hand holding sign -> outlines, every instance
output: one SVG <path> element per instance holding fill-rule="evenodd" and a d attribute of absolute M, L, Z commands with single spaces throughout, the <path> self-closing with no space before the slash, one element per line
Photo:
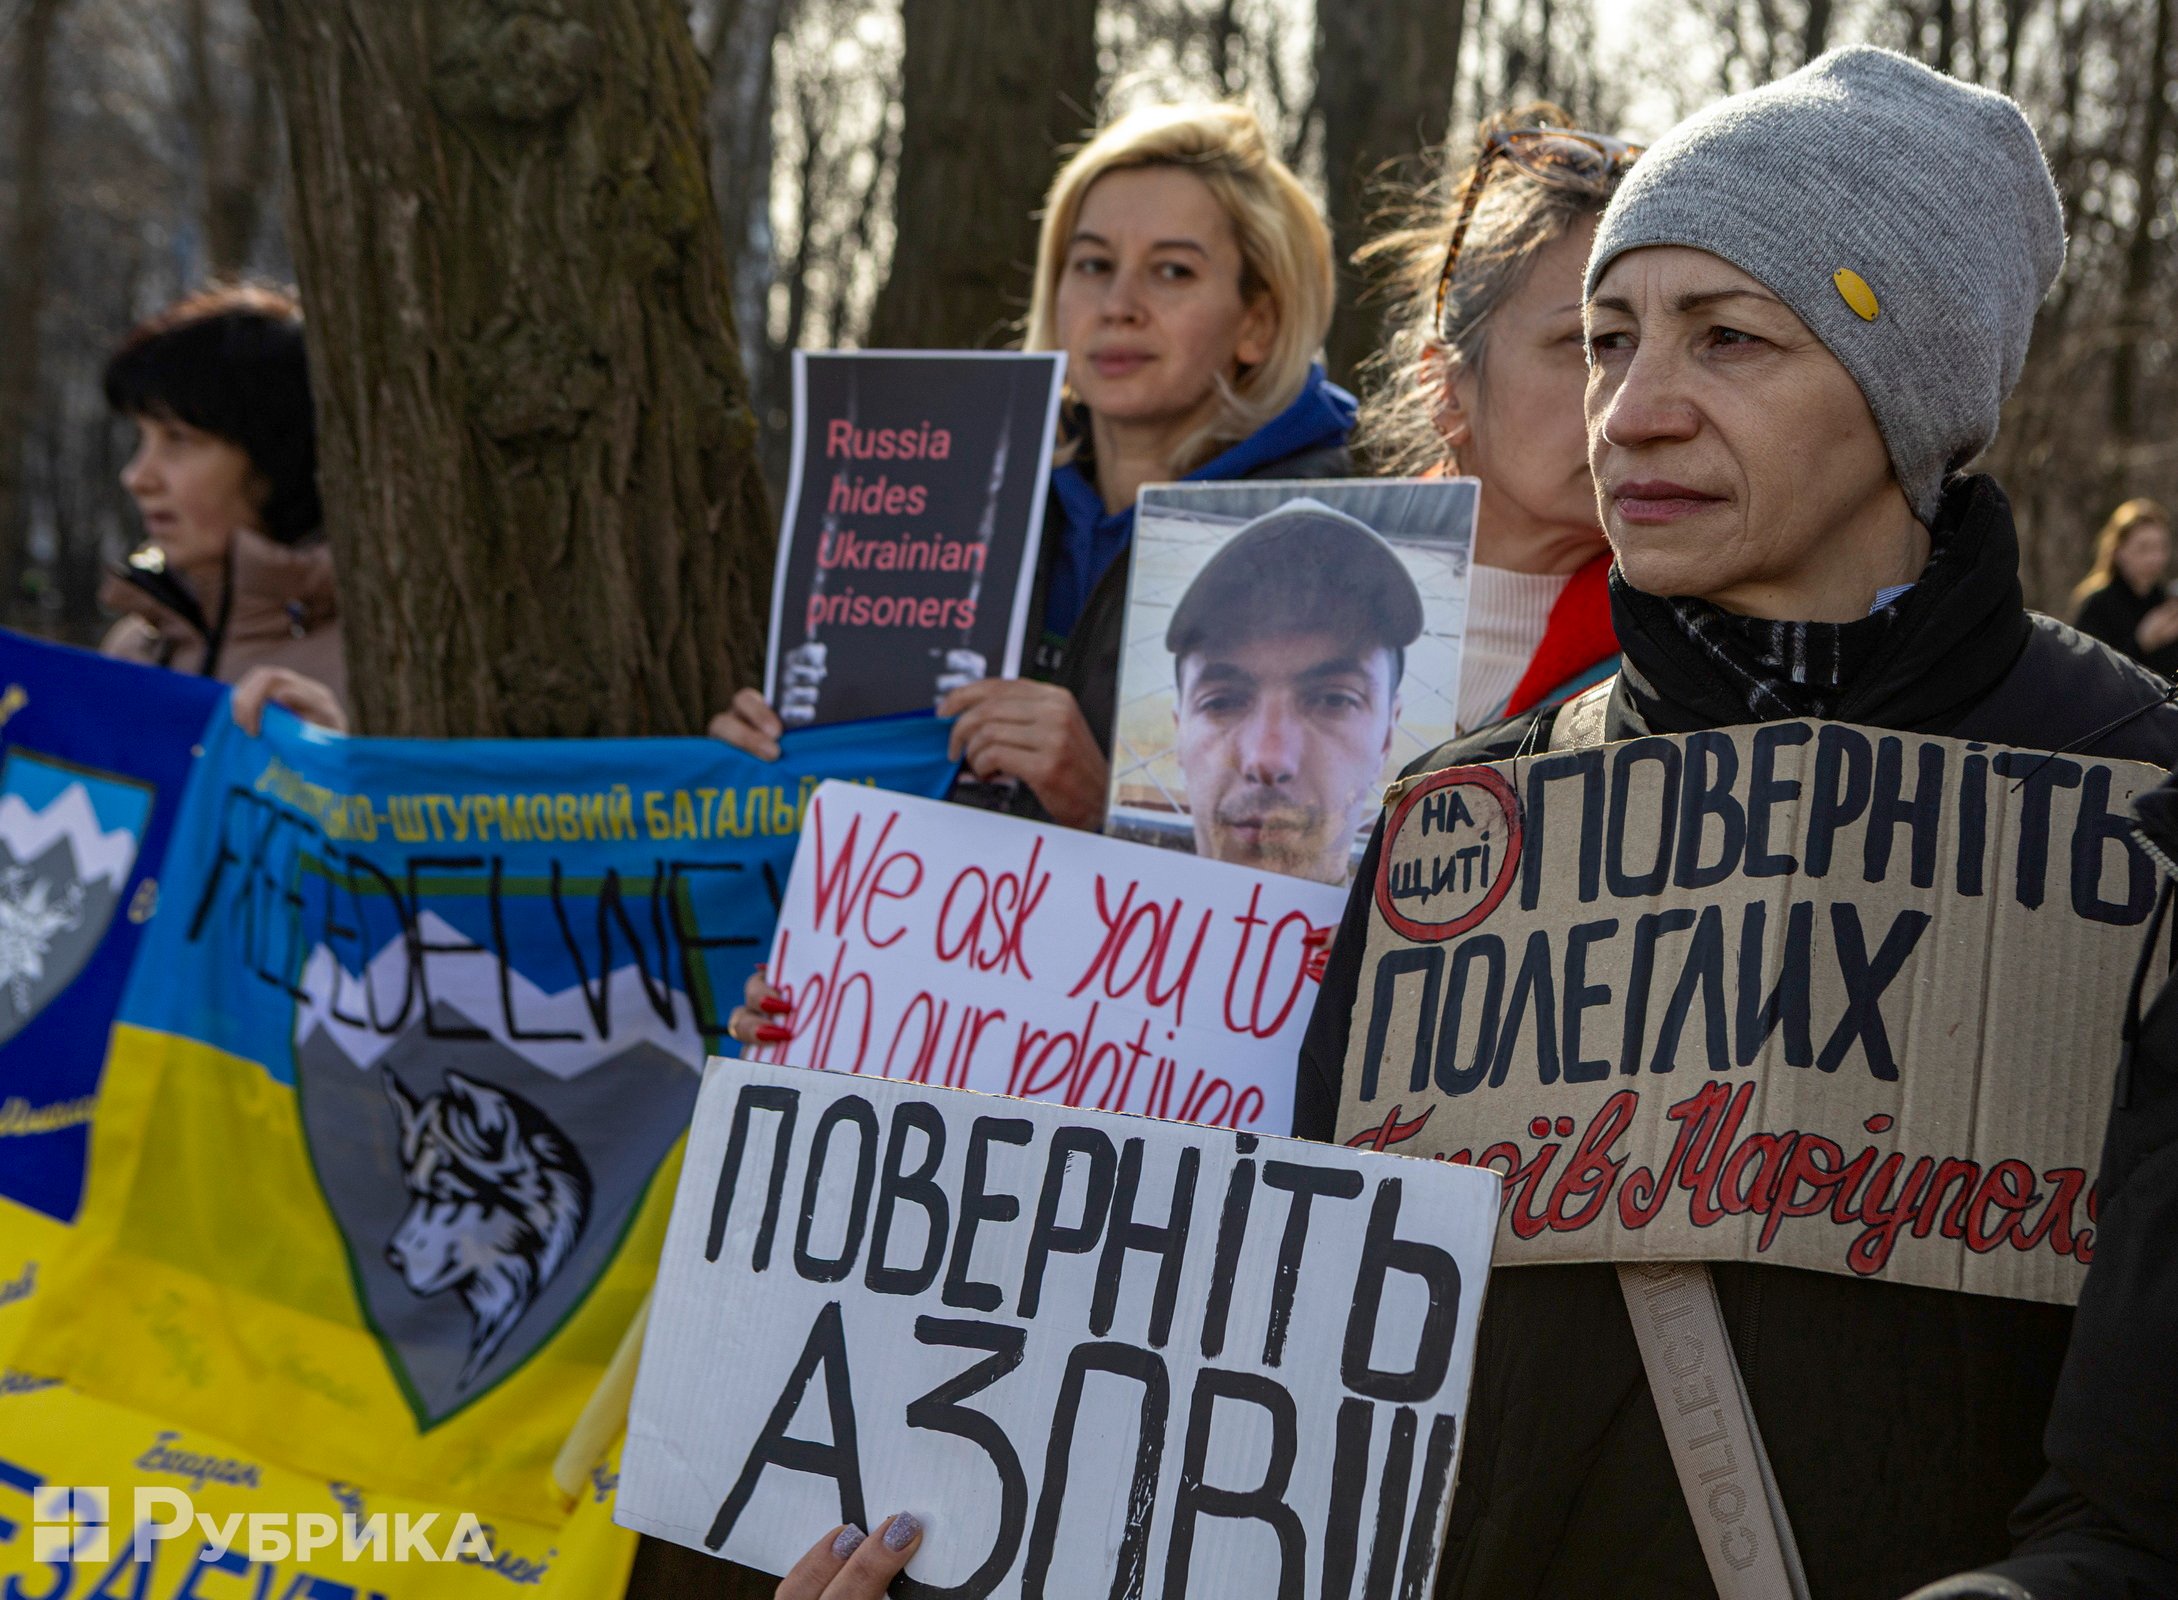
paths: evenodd
<path fill-rule="evenodd" d="M 1056 685 L 1020 679 L 987 679 L 953 690 L 939 706 L 939 716 L 956 718 L 949 752 L 983 782 L 1010 777 L 1026 783 L 1046 812 L 1063 827 L 1094 830 L 1103 819 L 1110 767 L 1071 692 Z"/>
<path fill-rule="evenodd" d="M 757 689 L 744 688 L 736 692 L 727 710 L 714 716 L 706 727 L 708 735 L 760 760 L 777 761 L 782 753 L 779 741 L 785 724 Z"/>
<path fill-rule="evenodd" d="M 922 1523 L 911 1514 L 899 1513 L 882 1523 L 874 1539 L 852 1524 L 842 1526 L 823 1536 L 779 1584 L 774 1600 L 878 1600 L 921 1546 Z"/>

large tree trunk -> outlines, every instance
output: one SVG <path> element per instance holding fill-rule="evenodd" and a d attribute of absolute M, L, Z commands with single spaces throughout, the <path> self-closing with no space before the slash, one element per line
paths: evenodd
<path fill-rule="evenodd" d="M 1378 185 L 1388 164 L 1408 161 L 1446 139 L 1464 27 L 1466 0 L 1342 0 L 1317 6 L 1317 109 L 1321 119 L 1329 216 L 1340 273 L 1339 309 L 1326 345 L 1332 376 L 1345 380 L 1383 341 L 1382 306 L 1364 298 L 1350 257 L 1371 235 Z"/>
<path fill-rule="evenodd" d="M 889 278 L 877 299 L 866 341 L 872 346 L 982 347 L 1000 343 L 1026 309 L 1035 247 L 1035 214 L 1054 172 L 1056 147 L 1078 137 L 1093 119 L 1096 87 L 1095 0 L 902 0 L 905 34 L 902 99 L 903 129 L 895 207 L 896 239 Z"/>
<path fill-rule="evenodd" d="M 754 675 L 761 655 L 773 537 L 729 310 L 730 271 L 706 173 L 703 68 L 676 0 L 255 0 L 286 111 L 294 184 L 293 244 L 308 315 L 327 519 L 340 574 L 353 702 L 370 733 L 521 736 L 690 733 Z"/>
<path fill-rule="evenodd" d="M 5 282 L 0 284 L 0 621 L 12 621 L 26 564 L 28 540 L 26 478 L 29 437 L 40 388 L 40 316 L 45 301 L 51 216 L 51 66 L 53 41 L 64 0 L 28 0 L 18 9 L 10 101 L 17 192 L 7 248 Z"/>

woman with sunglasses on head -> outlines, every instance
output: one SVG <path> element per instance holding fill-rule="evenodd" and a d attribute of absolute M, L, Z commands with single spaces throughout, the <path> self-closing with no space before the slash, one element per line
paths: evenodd
<path fill-rule="evenodd" d="M 1270 152 L 1254 115 L 1239 106 L 1198 104 L 1140 109 L 1103 130 L 1062 167 L 1052 184 L 1041 229 L 1024 347 L 1067 352 L 1067 397 L 1031 617 L 1032 664 L 1027 678 L 985 680 L 953 691 L 938 709 L 956 720 L 951 746 L 975 780 L 1019 785 L 1020 808 L 1070 827 L 1096 828 L 1104 815 L 1135 499 L 1144 483 L 1344 476 L 1355 402 L 1314 364 L 1332 313 L 1334 286 L 1328 229 L 1292 172 Z M 711 725 L 712 735 L 764 759 L 776 758 L 782 722 L 755 689 L 744 689 Z"/>
<path fill-rule="evenodd" d="M 1585 376 L 1579 281 L 1602 209 L 1639 150 L 1607 135 L 1572 130 L 1561 108 L 1536 102 L 1482 123 L 1472 161 L 1445 170 L 1407 205 L 1408 224 L 1365 247 L 1357 259 L 1384 268 L 1393 304 L 1388 348 L 1370 364 L 1376 380 L 1362 410 L 1357 443 L 1376 468 L 1395 473 L 1463 472 L 1481 480 L 1456 726 L 1465 733 L 1572 694 L 1605 676 L 1616 658 L 1605 579 L 1610 557 L 1597 516 L 1580 411 Z"/>
<path fill-rule="evenodd" d="M 2160 680 L 2103 646 L 2023 606 L 2011 509 L 1994 481 L 1961 470 L 1990 440 L 2064 249 L 2062 208 L 2031 128 L 2014 103 L 1885 51 L 1857 47 L 1695 115 L 1640 158 L 1606 209 L 1584 276 L 1589 460 L 1616 560 L 1609 589 L 1622 669 L 1563 707 L 1537 710 L 1429 753 L 1413 772 L 1636 736 L 1806 718 L 2168 765 L 2178 756 L 2178 716 Z M 2065 1307 L 1736 1261 L 1706 1271 L 1805 1574 L 1781 1562 L 1776 1593 L 1892 1597 L 2005 1549 L 2007 1515 L 2042 1473 L 2040 1444 L 2072 1318 Z M 1490 1282 L 1438 1595 L 1447 1597 L 1707 1596 L 1725 1587 L 1687 1504 L 1611 1265 L 1501 1266 Z M 1357 875 L 1303 1048 L 1296 1131 L 1334 1137 L 1382 830 Z M 2104 1516 L 2062 1491 L 2035 1514 L 2065 1528 Z M 1738 1511 L 1770 1532 L 1760 1489 Z"/>

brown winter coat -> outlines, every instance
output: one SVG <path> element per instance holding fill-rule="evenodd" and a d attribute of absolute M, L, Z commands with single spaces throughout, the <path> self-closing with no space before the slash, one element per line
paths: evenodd
<path fill-rule="evenodd" d="M 102 654 L 234 683 L 253 666 L 286 667 L 324 684 L 346 706 L 345 674 L 330 552 L 322 537 L 287 546 L 251 530 L 238 530 L 230 548 L 225 581 L 215 593 L 199 595 L 196 587 L 166 567 L 161 551 L 147 544 L 110 571 L 100 591 L 101 604 L 122 614 L 101 643 Z"/>

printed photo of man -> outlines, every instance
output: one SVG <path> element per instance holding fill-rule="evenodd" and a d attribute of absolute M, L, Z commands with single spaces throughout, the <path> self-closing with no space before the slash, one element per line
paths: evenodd
<path fill-rule="evenodd" d="M 1390 545 L 1364 523 L 1313 500 L 1294 500 L 1240 528 L 1204 565 L 1173 610 L 1165 638 L 1176 673 L 1176 748 L 1199 855 L 1330 883 L 1346 883 L 1358 829 L 1377 795 L 1399 712 L 1405 653 L 1423 631 L 1423 604 L 1414 580 Z"/>

